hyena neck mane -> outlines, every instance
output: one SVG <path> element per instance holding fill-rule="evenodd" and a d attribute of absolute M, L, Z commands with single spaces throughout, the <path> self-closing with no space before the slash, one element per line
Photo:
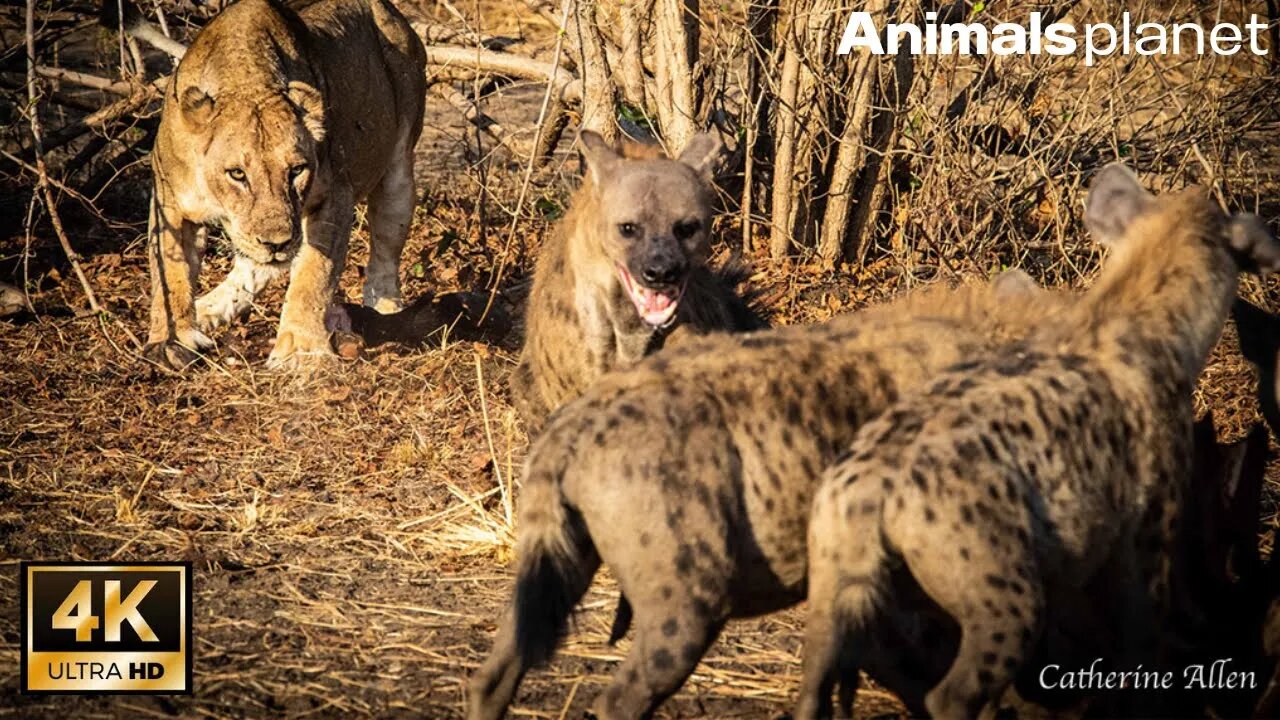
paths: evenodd
<path fill-rule="evenodd" d="M 1098 178 L 1100 187 L 1091 192 L 1087 220 L 1093 233 L 1111 252 L 1093 289 L 1082 300 L 1082 312 L 1069 314 L 1058 327 L 1050 329 L 1067 351 L 1099 356 L 1159 378 L 1193 383 L 1219 336 L 1238 286 L 1238 267 L 1224 239 L 1227 217 L 1203 189 L 1196 188 L 1158 198 L 1145 192 L 1126 170 L 1124 178 Z"/>

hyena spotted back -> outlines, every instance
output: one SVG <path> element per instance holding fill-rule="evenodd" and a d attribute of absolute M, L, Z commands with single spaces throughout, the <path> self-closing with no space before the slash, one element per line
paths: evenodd
<path fill-rule="evenodd" d="M 805 533 L 812 490 L 819 476 L 862 423 L 882 411 L 898 394 L 950 365 L 984 353 L 1005 339 L 1025 335 L 1030 318 L 1051 315 L 1059 297 L 1043 292 L 1018 272 L 986 285 L 914 293 L 891 304 L 815 326 L 783 328 L 739 336 L 712 336 L 661 352 L 629 370 L 605 376 L 577 400 L 559 409 L 530 450 L 522 485 L 516 586 L 511 610 L 502 623 L 490 656 L 473 678 L 469 718 L 501 718 L 525 670 L 552 654 L 575 607 L 602 561 L 610 566 L 624 592 L 614 636 L 625 633 L 634 607 L 635 640 L 627 658 L 594 708 L 602 720 L 646 717 L 685 680 L 728 618 L 762 613 L 800 601 L 805 591 Z"/>
<path fill-rule="evenodd" d="M 814 501 L 809 535 L 810 607 L 798 720 L 830 716 L 833 684 L 857 684 L 857 669 L 866 665 L 864 637 L 889 611 L 913 600 L 943 612 L 959 626 L 958 649 L 945 675 L 924 697 L 924 708 L 935 718 L 971 718 L 989 709 L 1029 663 L 1040 642 L 1062 627 L 1091 629 L 1101 643 L 1079 653 L 1103 653 L 1130 668 L 1158 657 L 1158 631 L 1171 618 L 1179 517 L 1192 465 L 1192 389 L 1206 356 L 1216 342 L 1234 297 L 1241 263 L 1272 269 L 1280 263 L 1280 247 L 1254 216 L 1228 217 L 1199 189 L 1157 198 L 1146 193 L 1127 169 L 1112 165 L 1099 173 L 1090 192 L 1086 219 L 1094 235 L 1112 248 L 1106 266 L 1091 292 L 1027 341 L 952 368 L 860 430 L 844 459 L 828 470 Z M 905 597 L 891 591 L 903 584 L 920 590 Z"/>

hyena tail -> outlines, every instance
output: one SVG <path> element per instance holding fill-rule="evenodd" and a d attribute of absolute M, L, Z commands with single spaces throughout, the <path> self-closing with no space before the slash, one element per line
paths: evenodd
<path fill-rule="evenodd" d="M 881 589 L 888 575 L 886 544 L 878 527 L 880 500 L 873 497 L 855 497 L 866 482 L 846 486 L 843 482 L 825 489 L 814 502 L 809 537 L 809 615 L 806 625 L 802 683 L 795 715 L 796 720 L 813 720 L 832 717 L 832 689 L 839 687 L 839 707 L 835 717 L 850 717 L 862 661 L 860 654 L 867 646 L 862 633 L 874 625 Z M 844 511 L 848 507 L 871 510 L 850 524 Z"/>
<path fill-rule="evenodd" d="M 517 550 L 519 557 L 514 599 L 515 641 L 517 653 L 528 664 L 538 664 L 548 660 L 567 631 L 570 616 L 587 589 L 600 561 L 581 514 L 569 505 L 561 490 L 559 473 L 540 474 L 534 471 L 526 477 L 523 501 L 527 509 L 522 516 L 523 524 Z"/>

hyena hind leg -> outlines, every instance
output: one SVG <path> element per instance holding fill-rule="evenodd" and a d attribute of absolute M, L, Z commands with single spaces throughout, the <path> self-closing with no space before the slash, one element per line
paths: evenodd
<path fill-rule="evenodd" d="M 626 658 L 615 673 L 609 686 L 594 702 L 593 711 L 599 720 L 639 720 L 650 717 L 658 706 L 681 687 L 720 632 L 724 621 L 709 611 L 711 604 L 695 599 L 687 590 L 666 585 L 662 591 L 656 589 L 631 598 L 634 611 L 634 640 Z M 673 597 L 660 600 L 660 595 L 673 590 Z"/>
<path fill-rule="evenodd" d="M 925 697 L 925 705 L 931 717 L 944 720 L 993 716 L 1000 698 L 1013 681 L 1041 630 L 1043 609 L 1043 592 L 1032 569 L 1033 563 L 1020 561 L 1015 553 L 1010 559 L 1022 569 L 1010 571 L 1016 566 L 992 567 L 993 563 L 971 563 L 969 569 L 975 582 L 955 583 L 953 568 L 960 567 L 935 557 L 927 561 L 941 571 L 936 578 L 913 572 L 925 591 L 959 623 L 961 634 L 958 652 L 946 675 Z"/>

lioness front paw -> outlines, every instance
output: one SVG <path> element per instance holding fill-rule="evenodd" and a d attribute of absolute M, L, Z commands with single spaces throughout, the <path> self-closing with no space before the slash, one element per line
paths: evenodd
<path fill-rule="evenodd" d="M 238 315 L 240 310 L 236 305 L 234 293 L 220 293 L 215 290 L 197 299 L 195 305 L 197 326 L 201 331 L 208 332 L 228 323 Z"/>
<path fill-rule="evenodd" d="M 322 332 L 305 332 L 281 329 L 278 335 L 273 349 L 268 358 L 267 367 L 275 369 L 280 368 L 285 369 L 298 367 L 304 363 L 316 360 L 322 361 L 337 358 L 330 345 L 329 334 Z"/>

